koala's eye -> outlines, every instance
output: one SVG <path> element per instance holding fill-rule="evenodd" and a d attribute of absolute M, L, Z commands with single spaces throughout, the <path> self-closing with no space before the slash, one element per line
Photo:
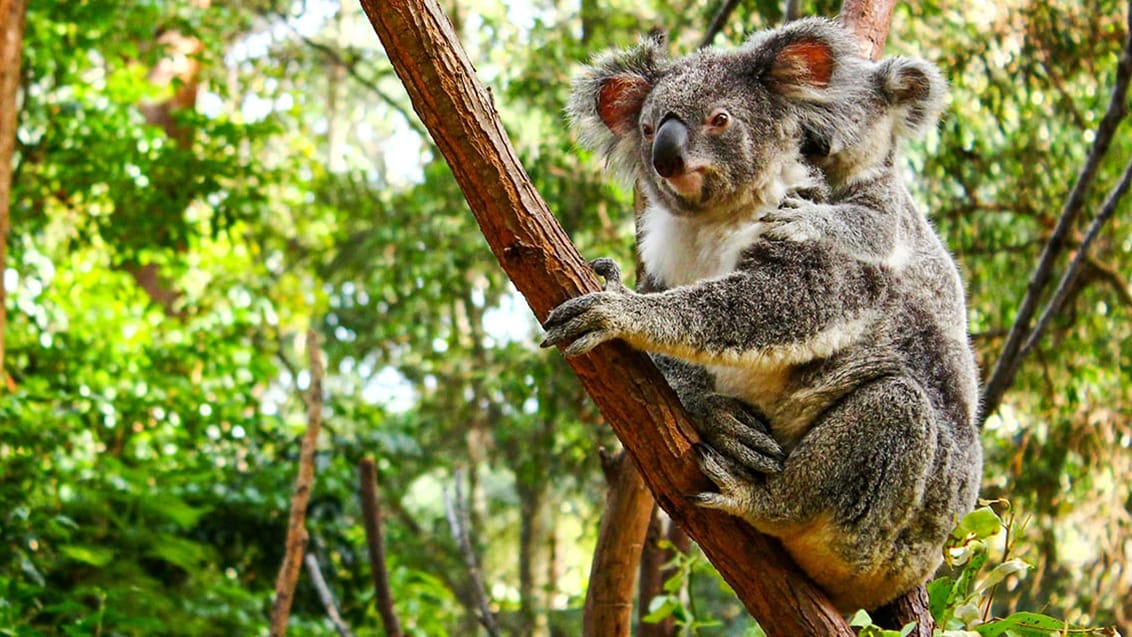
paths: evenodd
<path fill-rule="evenodd" d="M 708 121 L 709 127 L 720 131 L 727 128 L 730 124 L 732 119 L 729 113 L 724 110 L 720 109 L 713 112 Z"/>
<path fill-rule="evenodd" d="M 645 137 L 652 137 L 655 131 L 653 126 L 648 123 L 643 123 L 641 127 L 642 133 Z"/>
<path fill-rule="evenodd" d="M 717 111 L 712 112 L 710 120 L 707 120 L 707 126 L 714 128 L 723 129 L 728 127 L 731 122 L 731 114 L 721 109 Z"/>

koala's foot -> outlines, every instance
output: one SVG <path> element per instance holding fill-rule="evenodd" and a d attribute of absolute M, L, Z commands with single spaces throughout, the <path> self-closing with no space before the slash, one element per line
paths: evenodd
<path fill-rule="evenodd" d="M 752 496 L 752 489 L 757 488 L 765 478 L 752 476 L 742 468 L 707 444 L 697 443 L 692 447 L 696 453 L 698 464 L 701 470 L 718 488 L 719 492 L 707 492 L 691 495 L 688 499 L 703 507 L 721 510 L 743 518 L 753 509 Z"/>
<path fill-rule="evenodd" d="M 781 473 L 786 454 L 780 444 L 769 434 L 769 430 L 761 415 L 752 407 L 739 399 L 718 394 L 709 394 L 688 406 L 699 432 L 712 447 L 728 457 L 732 463 L 753 474 Z"/>

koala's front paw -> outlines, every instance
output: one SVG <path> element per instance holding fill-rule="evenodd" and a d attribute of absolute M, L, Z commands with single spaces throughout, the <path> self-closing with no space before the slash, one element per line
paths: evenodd
<path fill-rule="evenodd" d="M 753 510 L 752 489 L 758 488 L 764 478 L 751 476 L 709 445 L 697 442 L 693 447 L 701 470 L 718 488 L 719 492 L 704 492 L 688 496 L 688 499 L 703 507 L 721 510 L 740 517 L 745 517 Z"/>
<path fill-rule="evenodd" d="M 792 197 L 787 197 L 779 208 L 765 213 L 760 220 L 764 227 L 762 235 L 768 238 L 787 241 L 801 242 L 817 240 L 823 236 L 820 228 L 813 218 L 813 204 L 805 200 Z"/>
<path fill-rule="evenodd" d="M 546 334 L 540 346 L 545 348 L 560 345 L 566 346 L 563 351 L 568 357 L 585 353 L 602 343 L 620 336 L 625 296 L 611 292 L 598 292 L 570 299 L 553 310 L 544 323 Z"/>
<path fill-rule="evenodd" d="M 590 262 L 590 267 L 606 280 L 603 292 L 593 293 L 571 299 L 552 310 L 543 326 L 547 332 L 540 346 L 545 348 L 557 345 L 565 345 L 564 355 L 573 356 L 585 353 L 604 342 L 621 336 L 626 303 L 634 293 L 622 284 L 620 269 L 614 260 L 609 258 L 599 258 Z"/>
<path fill-rule="evenodd" d="M 712 447 L 728 457 L 731 461 L 751 473 L 760 474 L 778 473 L 782 471 L 786 453 L 778 442 L 770 435 L 769 430 L 761 415 L 745 402 L 733 397 L 716 394 L 710 394 L 689 406 L 693 421 L 701 435 Z"/>

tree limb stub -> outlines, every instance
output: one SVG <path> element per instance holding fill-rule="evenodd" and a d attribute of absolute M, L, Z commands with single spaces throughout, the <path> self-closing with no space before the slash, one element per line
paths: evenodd
<path fill-rule="evenodd" d="M 555 306 L 573 296 L 599 290 L 597 281 L 533 187 L 510 144 L 487 91 L 477 79 L 449 21 L 434 0 L 360 0 L 416 110 L 448 162 L 494 254 L 540 320 Z M 691 446 L 694 435 L 679 401 L 648 358 L 621 343 L 611 343 L 569 362 L 629 453 L 661 507 L 696 540 L 750 612 L 772 636 L 853 634 L 822 592 L 798 571 L 778 544 L 730 515 L 697 507 L 684 498 L 711 486 L 696 467 Z"/>

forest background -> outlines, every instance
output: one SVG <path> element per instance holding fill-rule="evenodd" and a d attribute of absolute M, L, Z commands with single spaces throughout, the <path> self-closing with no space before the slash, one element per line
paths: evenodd
<path fill-rule="evenodd" d="M 606 485 L 598 449 L 618 446 L 559 354 L 537 350 L 538 326 L 490 253 L 443 159 L 430 144 L 361 9 L 351 2 L 37 2 L 26 7 L 6 268 L 5 383 L 0 402 L 0 630 L 10 634 L 250 634 L 265 631 L 284 544 L 290 495 L 306 416 L 305 333 L 314 328 L 326 357 L 324 425 L 309 513 L 310 547 L 343 618 L 358 634 L 380 634 L 358 501 L 357 463 L 367 457 L 377 462 L 391 583 L 397 613 L 411 635 L 473 634 L 474 592 L 445 512 L 458 477 L 467 496 L 468 526 L 492 608 L 513 634 L 576 634 Z M 956 3 L 934 0 L 896 7 L 886 52 L 932 58 L 952 83 L 952 100 L 938 132 L 905 153 L 908 182 L 959 261 L 968 287 L 971 330 L 984 373 L 992 370 L 1027 283 L 1105 112 L 1127 23 L 1121 2 L 1057 0 Z M 1125 202 L 1090 251 L 1064 307 L 986 426 L 984 498 L 1010 498 L 1020 519 L 1012 552 L 1035 566 L 996 591 L 995 613 L 1027 608 L 1132 633 L 1132 320 L 1132 236 Z M 598 162 L 579 149 L 561 114 L 571 76 L 591 54 L 660 27 L 678 53 L 695 48 L 718 9 L 715 2 L 455 2 L 442 3 L 494 100 L 525 168 L 583 254 L 633 261 L 632 195 L 606 179 Z M 741 607 L 705 562 L 693 559 L 675 592 L 683 611 L 721 623 L 702 635 L 751 632 Z M 778 2 L 742 2 L 714 41 L 721 46 L 783 19 Z M 303 578 L 290 621 L 300 634 L 334 634 L 316 589 Z M 1119 130 L 1084 208 L 1096 211 L 1132 151 L 1126 128 Z M 806 14 L 836 15 L 836 2 L 801 3 Z M 1084 221 L 1068 237 L 1071 247 L 1082 242 Z"/>

